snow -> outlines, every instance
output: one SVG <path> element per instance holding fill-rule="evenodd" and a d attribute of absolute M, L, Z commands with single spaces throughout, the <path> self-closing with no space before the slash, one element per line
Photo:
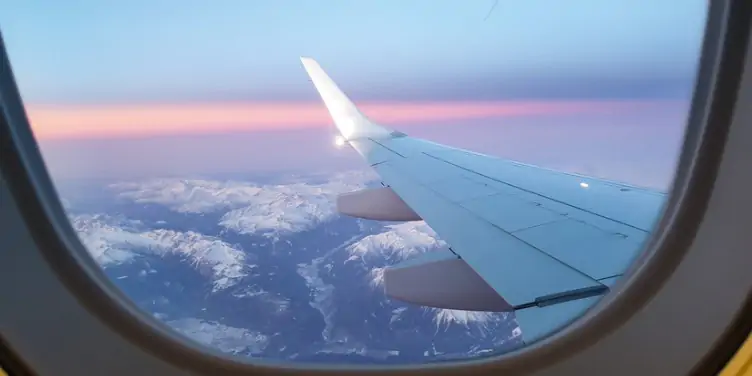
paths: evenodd
<path fill-rule="evenodd" d="M 335 326 L 334 317 L 337 311 L 334 298 L 334 286 L 330 284 L 325 283 L 319 275 L 318 266 L 322 259 L 320 258 L 315 260 L 310 264 L 299 264 L 297 270 L 298 274 L 303 277 L 311 292 L 312 298 L 309 302 L 309 305 L 320 312 L 325 322 L 325 327 L 322 332 L 322 338 L 326 341 L 332 340 L 332 334 Z"/>
<path fill-rule="evenodd" d="M 377 267 L 372 269 L 369 273 L 369 286 L 375 289 L 384 287 L 384 274 L 385 268 L 381 267 Z"/>
<path fill-rule="evenodd" d="M 336 216 L 335 204 L 337 195 L 361 189 L 375 178 L 373 172 L 354 171 L 334 175 L 324 182 L 316 183 L 301 181 L 296 181 L 283 184 L 257 184 L 250 182 L 174 179 L 154 179 L 145 181 L 111 184 L 110 188 L 118 192 L 120 197 L 139 203 L 146 203 L 162 205 L 181 213 L 203 213 L 225 211 L 220 220 L 220 225 L 242 234 L 254 234 L 259 233 L 278 240 L 280 234 L 307 230 Z"/>
<path fill-rule="evenodd" d="M 483 331 L 488 331 L 488 324 L 499 319 L 500 314 L 492 312 L 474 311 L 467 311 L 446 309 L 434 308 L 425 308 L 433 313 L 433 321 L 438 331 L 442 327 L 447 327 L 452 324 L 462 325 L 469 328 L 469 324 L 480 325 Z"/>
<path fill-rule="evenodd" d="M 322 338 L 327 342 L 333 340 L 332 335 L 334 328 L 334 323 L 333 318 L 337 311 L 334 301 L 334 286 L 330 284 L 325 283 L 319 274 L 320 265 L 333 254 L 352 244 L 356 237 L 352 237 L 337 247 L 334 248 L 322 256 L 315 259 L 309 264 L 303 263 L 297 265 L 297 272 L 306 282 L 312 296 L 309 305 L 320 312 L 325 322 L 325 327 L 322 332 Z"/>
<path fill-rule="evenodd" d="M 318 182 L 292 181 L 281 184 L 261 184 L 246 182 L 191 179 L 159 179 L 110 185 L 120 197 L 137 203 L 161 205 L 175 212 L 191 214 L 215 213 L 220 226 L 240 234 L 262 235 L 277 240 L 284 240 L 285 235 L 312 229 L 336 217 L 335 204 L 337 195 L 363 188 L 373 179 L 372 175 L 356 172 L 331 176 Z M 184 232 L 165 229 L 146 229 L 141 223 L 100 215 L 78 215 L 71 217 L 74 227 L 96 261 L 104 267 L 130 262 L 145 255 L 179 255 L 197 268 L 210 272 L 215 292 L 236 285 L 253 267 L 240 247 L 223 241 L 218 238 L 189 231 Z M 347 262 L 361 260 L 368 269 L 367 282 L 374 289 L 382 289 L 385 267 L 447 246 L 424 221 L 384 225 L 382 231 L 369 234 L 375 226 L 367 228 L 358 222 L 363 232 L 307 263 L 297 264 L 297 272 L 304 280 L 310 292 L 309 304 L 322 314 L 325 324 L 322 333 L 325 352 L 358 352 L 358 345 L 349 342 L 341 349 L 344 334 L 335 333 L 334 286 L 322 280 L 322 273 L 331 271 L 334 252 L 347 252 Z M 190 318 L 168 322 L 172 326 L 197 341 L 231 353 L 260 353 L 270 341 L 265 335 L 244 329 L 229 327 L 217 322 Z M 394 301 L 390 324 L 419 311 L 431 318 L 437 332 L 459 325 L 482 335 L 493 334 L 495 324 L 507 319 L 508 314 L 417 307 Z M 267 293 L 256 286 L 232 289 L 233 298 L 260 298 L 274 308 L 272 312 L 283 313 L 291 309 L 290 299 L 281 295 Z M 512 334 L 512 338 L 521 335 L 518 327 Z"/>
<path fill-rule="evenodd" d="M 184 318 L 186 319 L 173 320 L 167 322 L 171 327 L 195 341 L 218 349 L 223 352 L 236 354 L 243 353 L 257 354 L 262 352 L 267 345 L 269 341 L 268 337 L 264 334 L 246 329 L 227 326 L 214 321 L 207 321 L 195 318 Z"/>
<path fill-rule="evenodd" d="M 100 266 L 106 267 L 129 262 L 146 254 L 161 256 L 168 254 L 175 254 L 185 257 L 194 267 L 207 267 L 211 270 L 214 292 L 234 285 L 247 274 L 247 270 L 254 266 L 246 264 L 246 254 L 238 247 L 227 243 L 217 238 L 192 232 L 181 232 L 163 229 L 149 230 L 139 230 L 138 222 L 121 220 L 103 215 L 77 215 L 71 217 L 71 223 L 85 247 Z"/>
<path fill-rule="evenodd" d="M 445 247 L 446 243 L 438 238 L 436 233 L 423 221 L 418 221 L 385 226 L 383 232 L 367 236 L 347 247 L 351 257 L 347 260 L 380 256 L 390 261 L 389 265 L 393 265 L 410 258 Z M 432 319 L 437 331 L 454 324 L 468 327 L 472 325 L 487 334 L 491 323 L 499 320 L 502 315 L 495 313 L 432 308 L 425 307 L 425 310 L 432 315 Z M 368 273 L 368 283 L 372 288 L 377 289 L 383 288 L 385 267 L 375 267 Z M 398 309 L 393 311 L 391 322 L 397 321 L 405 311 Z"/>
<path fill-rule="evenodd" d="M 409 222 L 385 226 L 385 231 L 377 234 L 367 236 L 347 248 L 352 258 L 360 257 L 361 258 L 379 255 L 390 259 L 395 258 L 400 261 L 446 246 L 446 243 L 439 239 L 434 231 L 424 221 Z"/>

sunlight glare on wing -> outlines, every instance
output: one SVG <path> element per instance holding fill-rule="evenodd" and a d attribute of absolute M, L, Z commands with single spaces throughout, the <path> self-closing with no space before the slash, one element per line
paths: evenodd
<path fill-rule="evenodd" d="M 334 140 L 335 146 L 337 146 L 339 148 L 343 147 L 345 144 L 345 139 L 343 136 L 339 135 L 335 137 L 335 142 Z"/>
<path fill-rule="evenodd" d="M 356 124 L 355 120 L 349 117 L 344 117 L 338 121 L 334 120 L 342 134 L 343 138 L 351 138 L 356 130 Z"/>

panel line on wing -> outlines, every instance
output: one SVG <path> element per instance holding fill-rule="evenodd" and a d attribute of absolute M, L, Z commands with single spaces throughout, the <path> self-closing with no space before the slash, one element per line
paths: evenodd
<path fill-rule="evenodd" d="M 544 198 L 548 200 L 580 210 L 589 214 L 603 218 L 645 233 L 645 230 L 635 226 L 616 219 L 611 218 L 584 208 L 579 207 L 557 199 L 536 192 L 498 179 L 481 173 L 430 154 L 425 152 L 421 152 L 425 155 L 458 168 L 478 175 L 494 181 L 537 196 Z"/>
<path fill-rule="evenodd" d="M 463 259 L 467 262 L 493 287 L 513 305 L 527 302 L 538 296 L 584 287 L 602 285 L 595 279 L 557 258 L 508 233 L 469 210 L 446 200 L 437 193 L 418 182 L 411 176 L 407 176 L 390 162 L 378 166 L 377 171 L 406 202 L 411 202 L 411 206 L 438 234 L 447 234 L 442 236 Z M 532 262 L 540 257 L 548 261 L 539 265 L 549 273 L 544 278 L 528 276 L 537 280 L 550 280 L 544 283 L 538 282 L 519 290 L 509 284 L 507 272 L 517 276 L 525 274 L 518 271 L 514 272 L 507 266 L 500 268 L 491 266 L 496 265 L 496 258 L 490 255 L 496 253 L 509 256 L 519 253 L 518 257 L 523 257 L 522 262 Z M 458 225 L 468 230 L 467 236 L 472 237 L 485 232 L 476 226 L 466 227 L 473 222 L 487 226 L 489 236 L 483 239 L 479 238 L 474 242 L 455 235 L 449 228 L 453 220 L 439 215 L 445 205 L 451 206 L 454 211 L 452 215 Z M 542 294 L 531 294 L 530 288 L 541 289 Z M 555 283 L 549 279 L 557 276 L 565 279 Z M 492 239 L 495 243 L 487 243 Z M 519 298 L 524 296 L 524 300 Z M 435 199 L 430 198 L 434 195 Z"/>
<path fill-rule="evenodd" d="M 453 203 L 451 204 L 468 213 L 472 216 L 487 224 L 522 243 L 554 260 L 563 266 L 583 276 L 599 285 L 603 286 L 598 280 L 574 266 L 566 262 L 546 251 L 532 244 L 528 241 L 523 239 L 511 232 L 505 230 L 496 224 L 479 215 L 473 211 L 460 205 Z M 439 196 L 444 197 L 441 193 L 437 192 L 430 186 L 424 184 L 416 180 L 412 177 L 408 175 L 407 178 L 415 184 L 428 190 Z M 399 170 L 400 169 L 390 163 L 386 163 L 382 166 L 388 166 L 395 167 Z M 426 222 L 431 225 L 428 219 L 423 217 Z"/>
<path fill-rule="evenodd" d="M 528 230 L 542 226 L 547 225 L 558 222 L 563 221 L 570 219 L 570 218 L 564 215 L 563 214 L 561 219 L 552 220 L 527 227 L 518 229 L 510 232 L 510 234 L 514 235 L 515 233 L 523 231 Z M 543 208 L 547 210 L 549 209 Z"/>
<path fill-rule="evenodd" d="M 624 188 L 630 190 L 638 190 L 642 192 L 656 196 L 665 196 L 665 192 L 652 188 L 634 185 L 624 182 L 603 179 L 567 171 L 558 170 L 542 166 L 535 165 L 514 160 L 508 159 L 504 159 L 503 161 L 517 167 L 523 167 L 530 168 L 559 175 L 562 175 L 584 179 L 595 179 L 607 185 L 618 188 Z M 462 149 L 446 145 L 436 144 L 446 149 L 451 149 L 451 152 L 456 152 L 464 154 L 468 154 L 484 158 L 496 160 L 500 158 L 469 150 Z M 437 155 L 432 157 L 440 158 Z"/>
<path fill-rule="evenodd" d="M 403 158 L 406 158 L 406 156 L 387 146 L 382 143 L 377 141 L 372 138 L 368 138 L 370 141 L 378 145 Z"/>
<path fill-rule="evenodd" d="M 487 223 L 493 227 L 506 234 L 518 240 L 528 246 L 538 251 L 579 274 L 583 275 L 599 284 L 601 283 L 595 278 L 576 267 L 568 263 L 546 251 L 517 236 L 515 233 L 510 232 L 503 229 L 497 225 L 479 216 L 473 212 L 461 206 L 460 207 L 464 210 L 468 211 L 474 216 Z"/>
<path fill-rule="evenodd" d="M 566 262 L 546 251 L 532 244 L 528 241 L 517 236 L 515 232 L 524 230 L 526 229 L 521 229 L 513 231 L 508 231 L 502 228 L 498 225 L 479 215 L 473 211 L 461 205 L 456 205 L 461 209 L 466 211 L 475 217 L 504 233 L 514 238 L 528 246 L 544 254 L 554 260 L 555 260 L 566 267 L 575 271 L 580 274 L 585 276 L 593 281 L 598 282 L 598 280 L 574 266 Z M 442 194 L 438 192 L 430 186 L 421 183 L 412 179 L 415 184 L 422 186 L 438 195 L 443 196 Z M 570 218 L 564 217 L 563 219 L 539 224 L 538 225 L 529 227 L 528 229 L 550 224 L 556 222 L 566 220 Z"/>

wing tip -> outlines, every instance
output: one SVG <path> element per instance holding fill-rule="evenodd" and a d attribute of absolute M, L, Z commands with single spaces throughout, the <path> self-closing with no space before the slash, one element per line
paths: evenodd
<path fill-rule="evenodd" d="M 318 65 L 317 61 L 314 58 L 306 56 L 300 56 L 300 60 L 306 69 L 307 68 L 311 66 Z"/>

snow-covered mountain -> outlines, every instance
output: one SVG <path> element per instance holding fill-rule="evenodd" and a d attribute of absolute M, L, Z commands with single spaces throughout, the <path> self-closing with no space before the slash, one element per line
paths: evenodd
<path fill-rule="evenodd" d="M 215 291 L 234 285 L 255 266 L 247 262 L 248 257 L 238 246 L 234 246 L 217 238 L 192 232 L 181 232 L 161 229 L 149 230 L 139 230 L 139 221 L 120 220 L 100 214 L 98 215 L 80 215 L 70 216 L 73 226 L 83 243 L 97 262 L 104 267 L 114 264 L 125 263 L 145 254 L 159 255 L 173 254 L 182 256 L 197 268 L 203 268 L 210 271 L 213 285 Z"/>
<path fill-rule="evenodd" d="M 347 248 L 351 256 L 348 260 L 353 260 L 359 258 L 376 256 L 390 260 L 402 261 L 435 249 L 446 246 L 446 243 L 438 238 L 437 234 L 423 221 L 409 222 L 384 226 L 384 230 L 378 233 L 365 236 Z"/>
<path fill-rule="evenodd" d="M 120 197 L 130 199 L 137 203 L 150 203 L 163 205 L 175 211 L 183 213 L 203 213 L 223 211 L 219 224 L 224 227 L 242 234 L 256 234 L 261 233 L 269 237 L 278 238 L 280 233 L 286 233 L 303 231 L 335 217 L 334 203 L 337 195 L 359 189 L 375 179 L 375 174 L 359 171 L 338 174 L 323 182 L 318 183 L 302 182 L 295 182 L 287 184 L 267 184 L 261 185 L 249 182 L 172 179 L 156 179 L 140 182 L 124 182 L 113 184 L 109 187 L 119 192 Z"/>
<path fill-rule="evenodd" d="M 269 340 L 268 336 L 257 332 L 241 328 L 227 326 L 213 321 L 209 321 L 193 318 L 186 318 L 167 322 L 171 327 L 186 336 L 202 344 L 216 348 L 224 352 L 238 354 L 255 355 L 261 353 L 268 344 Z"/>
<path fill-rule="evenodd" d="M 382 223 L 338 216 L 334 207 L 336 195 L 376 183 L 373 173 L 357 171 L 321 177 L 288 179 L 265 183 L 237 180 L 181 179 L 170 178 L 100 184 L 101 194 L 82 195 L 76 200 L 65 200 L 71 222 L 94 259 L 128 292 L 136 295 L 140 306 L 190 338 L 227 352 L 255 356 L 312 361 L 331 360 L 353 362 L 411 362 L 472 356 L 515 347 L 520 343 L 519 331 L 511 314 L 457 311 L 414 306 L 387 299 L 383 293 L 383 269 L 402 261 L 447 246 L 425 222 Z M 98 197 L 101 203 L 92 203 L 90 197 Z"/>
<path fill-rule="evenodd" d="M 390 225 L 386 225 L 381 232 L 365 236 L 356 242 L 347 247 L 350 254 L 347 262 L 365 258 L 374 258 L 383 262 L 389 266 L 422 254 L 428 252 L 436 251 L 448 245 L 439 239 L 436 233 L 423 221 L 416 221 Z M 503 314 L 487 312 L 475 312 L 434 308 L 422 308 L 432 315 L 437 330 L 448 327 L 453 324 L 461 325 L 469 329 L 476 329 L 481 333 L 487 332 L 491 322 L 508 319 L 507 314 Z M 369 285 L 377 290 L 383 290 L 384 267 L 373 267 L 369 273 Z M 406 309 L 402 307 L 393 311 L 392 321 L 397 320 Z"/>

